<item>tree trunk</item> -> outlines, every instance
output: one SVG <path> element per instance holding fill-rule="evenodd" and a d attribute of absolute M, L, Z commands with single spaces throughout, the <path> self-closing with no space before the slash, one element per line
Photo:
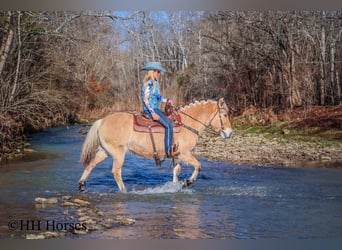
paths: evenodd
<path fill-rule="evenodd" d="M 11 11 L 8 11 L 7 18 L 6 22 L 5 20 L 4 30 L 4 34 L 1 45 L 0 50 L 0 76 L 1 76 L 5 63 L 7 59 L 8 54 L 13 40 L 14 34 L 13 30 L 10 29 L 10 23 L 12 14 Z"/>
<path fill-rule="evenodd" d="M 339 74 L 337 70 L 336 73 L 336 77 L 337 93 L 337 104 L 341 105 L 342 103 L 342 97 L 341 84 L 339 78 Z"/>
<path fill-rule="evenodd" d="M 321 51 L 320 68 L 320 105 L 324 105 L 325 103 L 325 69 L 324 69 L 326 61 L 326 33 L 324 24 L 322 24 L 321 36 L 320 53 Z M 325 12 L 323 12 L 323 21 L 325 18 Z"/>
<path fill-rule="evenodd" d="M 335 103 L 335 94 L 334 92 L 336 84 L 335 81 L 335 43 L 333 43 L 331 44 L 330 55 L 331 56 L 330 63 L 330 75 L 331 93 L 331 104 L 334 105 Z"/>
<path fill-rule="evenodd" d="M 18 48 L 17 63 L 16 68 L 15 77 L 11 93 L 10 100 L 10 101 L 13 100 L 18 84 L 19 80 L 20 69 L 21 61 L 22 44 L 21 37 L 21 13 L 22 12 L 18 11 L 18 21 L 17 25 L 18 39 Z"/>

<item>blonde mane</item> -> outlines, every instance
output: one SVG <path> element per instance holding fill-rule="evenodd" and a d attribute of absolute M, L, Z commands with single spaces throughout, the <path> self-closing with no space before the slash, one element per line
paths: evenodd
<path fill-rule="evenodd" d="M 216 105 L 217 101 L 215 100 L 207 99 L 209 100 L 202 100 L 198 101 L 198 100 L 195 101 L 190 103 L 183 106 L 180 106 L 179 109 L 181 111 L 185 111 L 191 108 L 196 107 L 200 105 L 204 105 L 210 103 L 215 103 Z"/>

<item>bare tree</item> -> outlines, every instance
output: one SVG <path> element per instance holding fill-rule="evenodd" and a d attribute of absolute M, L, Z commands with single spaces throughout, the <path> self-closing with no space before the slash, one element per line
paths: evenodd
<path fill-rule="evenodd" d="M 12 17 L 12 13 L 13 12 L 9 11 L 8 12 L 4 14 L 3 35 L 3 36 L 0 49 L 0 76 L 1 76 L 4 66 L 6 62 L 11 45 L 13 40 L 14 33 L 15 32 L 11 29 L 10 24 Z"/>

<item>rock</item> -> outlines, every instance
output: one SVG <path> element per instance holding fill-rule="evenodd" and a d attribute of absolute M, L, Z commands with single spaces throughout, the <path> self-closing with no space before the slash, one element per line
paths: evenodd
<path fill-rule="evenodd" d="M 100 217 L 104 216 L 104 212 L 100 211 L 99 210 L 96 214 L 99 216 L 102 216 Z"/>
<path fill-rule="evenodd" d="M 66 215 L 70 215 L 69 211 L 67 210 L 66 210 L 62 212 L 64 213 L 62 214 Z"/>
<path fill-rule="evenodd" d="M 123 225 L 131 225 L 135 224 L 136 220 L 134 219 L 122 216 L 117 216 L 115 219 L 118 224 Z"/>
<path fill-rule="evenodd" d="M 90 219 L 85 221 L 84 220 L 84 224 L 89 225 L 93 225 L 97 224 L 97 220 L 93 218 Z"/>
<path fill-rule="evenodd" d="M 322 161 L 331 161 L 332 160 L 331 157 L 323 155 L 320 157 L 321 162 Z"/>
<path fill-rule="evenodd" d="M 71 200 L 72 197 L 67 195 L 66 196 L 62 196 L 62 200 Z"/>
<path fill-rule="evenodd" d="M 41 234 L 26 234 L 26 237 L 24 238 L 29 239 L 45 239 L 45 236 Z"/>
<path fill-rule="evenodd" d="M 109 229 L 113 227 L 113 224 L 105 222 L 105 223 L 100 224 L 104 227 L 104 228 Z"/>
<path fill-rule="evenodd" d="M 86 221 L 91 219 L 91 217 L 89 216 L 83 216 L 78 219 L 80 222 Z"/>
<path fill-rule="evenodd" d="M 74 199 L 73 202 L 83 206 L 87 206 L 90 205 L 90 202 L 80 199 Z"/>
<path fill-rule="evenodd" d="M 84 210 L 86 209 L 82 208 L 81 209 L 77 209 L 76 214 L 81 217 L 84 216 L 86 216 L 88 213 L 89 212 Z"/>
<path fill-rule="evenodd" d="M 186 233 L 186 230 L 182 229 L 174 229 L 174 232 L 177 233 L 182 234 Z"/>
<path fill-rule="evenodd" d="M 103 229 L 98 225 L 92 224 L 94 225 L 88 225 L 87 223 L 87 229 L 90 231 L 95 231 Z"/>
<path fill-rule="evenodd" d="M 86 230 L 80 230 L 74 229 L 72 232 L 73 234 L 78 235 L 84 235 L 88 233 L 90 231 Z"/>
<path fill-rule="evenodd" d="M 24 152 L 28 153 L 37 152 L 39 152 L 35 150 L 30 148 L 24 148 Z"/>
<path fill-rule="evenodd" d="M 78 213 L 87 213 L 88 211 L 88 209 L 86 208 L 80 208 L 75 211 Z"/>
<path fill-rule="evenodd" d="M 78 221 L 88 225 L 92 225 L 97 224 L 97 222 L 96 218 L 91 217 L 87 215 L 83 216 L 78 219 Z"/>
<path fill-rule="evenodd" d="M 290 130 L 285 128 L 286 129 L 282 129 L 282 134 L 288 135 L 289 133 L 290 135 Z"/>
<path fill-rule="evenodd" d="M 58 199 L 54 197 L 52 198 L 45 198 L 37 197 L 36 199 L 35 197 L 35 202 L 41 204 L 54 204 L 58 203 Z"/>
<path fill-rule="evenodd" d="M 76 212 L 77 215 L 81 217 L 85 216 L 88 214 L 84 212 Z"/>
<path fill-rule="evenodd" d="M 66 233 L 64 232 L 46 232 L 42 233 L 39 235 L 43 235 L 45 239 L 49 239 L 61 237 L 66 235 Z"/>
<path fill-rule="evenodd" d="M 63 207 L 78 207 L 81 205 L 72 202 L 66 201 L 60 205 Z"/>

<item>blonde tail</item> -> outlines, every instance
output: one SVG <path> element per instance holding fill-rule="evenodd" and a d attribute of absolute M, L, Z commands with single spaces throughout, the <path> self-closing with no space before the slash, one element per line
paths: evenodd
<path fill-rule="evenodd" d="M 96 150 L 99 146 L 99 142 L 98 131 L 102 121 L 102 119 L 100 119 L 95 122 L 91 127 L 82 146 L 82 150 L 81 154 L 80 159 L 81 164 L 85 167 L 86 166 L 95 158 Z"/>

